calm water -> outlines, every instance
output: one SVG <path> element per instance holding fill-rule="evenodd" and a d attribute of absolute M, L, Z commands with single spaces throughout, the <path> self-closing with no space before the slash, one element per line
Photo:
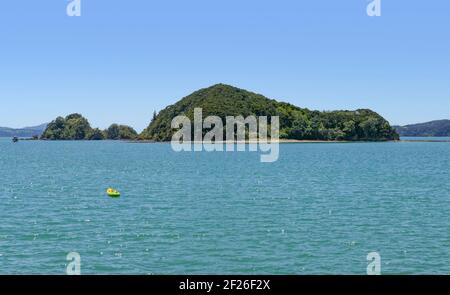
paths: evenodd
<path fill-rule="evenodd" d="M 413 274 L 450 273 L 450 144 L 429 142 L 314 144 L 282 144 L 279 162 L 271 164 L 260 163 L 258 153 L 174 153 L 168 144 L 139 144 L 115 142 L 20 142 L 14 145 L 8 140 L 0 139 L 0 274 L 52 273 L 65 274 L 67 252 L 76 251 L 81 254 L 83 274 L 125 274 L 365 274 L 367 265 L 366 254 L 378 250 L 382 258 L 382 273 L 387 274 Z M 120 199 L 109 199 L 104 192 L 109 185 L 123 192 Z"/>
<path fill-rule="evenodd" d="M 405 140 L 420 141 L 450 141 L 450 137 L 401 137 L 401 140 Z"/>

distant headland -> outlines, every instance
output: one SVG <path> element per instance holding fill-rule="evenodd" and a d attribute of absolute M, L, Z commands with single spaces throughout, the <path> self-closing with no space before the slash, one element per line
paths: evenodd
<path fill-rule="evenodd" d="M 403 126 L 393 126 L 396 130 L 401 136 L 416 137 L 450 137 L 450 120 L 438 120 L 424 123 L 414 124 Z"/>
<path fill-rule="evenodd" d="M 34 137 L 36 138 L 40 137 L 42 133 L 43 133 L 47 126 L 47 123 L 36 126 L 30 127 L 18 128 L 0 127 L 0 137 L 15 137 L 30 138 Z"/>
<path fill-rule="evenodd" d="M 226 116 L 279 116 L 280 128 L 280 140 L 293 141 L 385 141 L 399 140 L 399 135 L 386 119 L 375 112 L 368 109 L 361 109 L 353 111 L 342 110 L 321 112 L 298 107 L 291 104 L 270 99 L 258 94 L 224 84 L 219 84 L 199 90 L 171 105 L 158 113 L 155 112 L 149 125 L 140 135 L 130 126 L 114 124 L 105 130 L 91 127 L 87 119 L 79 114 L 72 114 L 65 117 L 59 117 L 52 121 L 43 132 L 40 138 L 44 140 L 136 140 L 161 142 L 170 141 L 175 130 L 171 129 L 171 120 L 178 115 L 184 115 L 192 119 L 194 112 L 194 108 L 202 108 L 204 116 L 217 116 L 224 120 Z"/>

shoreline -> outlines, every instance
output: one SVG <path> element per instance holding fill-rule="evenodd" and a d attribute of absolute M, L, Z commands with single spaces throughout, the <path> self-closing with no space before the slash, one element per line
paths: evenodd
<path fill-rule="evenodd" d="M 285 139 L 273 140 L 275 141 L 268 140 L 267 142 L 268 144 L 275 143 L 357 143 L 374 142 L 372 143 L 378 142 L 382 143 L 383 142 L 400 142 L 401 140 L 374 141 L 338 141 L 316 140 L 305 140 Z M 171 141 L 164 141 L 142 140 L 128 140 L 124 142 L 131 143 L 166 143 L 170 145 Z M 228 144 L 228 143 L 239 144 L 259 144 L 259 141 L 218 141 L 211 144 L 217 143 Z M 203 144 L 203 142 L 196 142 L 192 141 L 185 143 L 196 144 Z"/>
<path fill-rule="evenodd" d="M 282 144 L 289 143 L 383 143 L 394 142 L 398 143 L 407 142 L 419 142 L 442 143 L 450 143 L 450 140 L 443 139 L 441 140 L 424 140 L 426 139 L 418 140 L 420 139 L 415 140 L 411 139 L 403 140 L 396 140 L 374 141 L 369 140 L 365 141 L 337 141 L 315 140 L 305 140 L 283 139 L 279 140 L 271 141 L 267 141 L 267 143 L 284 143 Z M 132 143 L 165 143 L 170 144 L 170 141 L 164 141 L 142 140 L 126 140 L 123 142 Z M 258 141 L 233 142 L 222 141 L 216 143 L 228 144 L 226 143 L 243 144 L 258 144 Z M 188 142 L 194 144 L 197 142 Z M 204 142 L 199 142 L 202 143 Z"/>
<path fill-rule="evenodd" d="M 352 141 L 346 140 L 338 141 L 316 140 L 305 140 L 285 139 L 273 140 L 275 141 L 268 140 L 267 143 L 278 143 L 282 144 L 291 143 L 371 143 L 404 142 L 423 142 L 446 143 L 450 143 L 450 140 L 446 139 L 438 139 L 434 140 L 430 139 L 421 139 L 387 140 L 370 140 Z M 155 143 L 166 143 L 170 145 L 171 141 L 165 141 L 143 140 L 129 140 L 125 139 L 117 140 L 48 140 L 28 138 L 19 138 L 19 141 L 37 141 L 50 142 L 54 141 L 67 142 L 74 141 L 79 142 L 86 141 L 90 142 L 101 141 L 111 141 L 129 143 L 140 143 L 144 144 Z M 242 144 L 259 144 L 259 141 L 221 141 L 219 142 L 212 142 L 215 143 L 229 144 L 227 143 Z M 188 142 L 194 144 L 199 143 L 203 144 L 203 142 Z M 5 138 L 12 139 L 12 137 L 0 137 Z"/>

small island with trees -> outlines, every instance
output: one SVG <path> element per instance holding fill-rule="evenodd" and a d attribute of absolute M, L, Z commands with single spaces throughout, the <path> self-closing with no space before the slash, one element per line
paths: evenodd
<path fill-rule="evenodd" d="M 113 124 L 105 130 L 91 127 L 87 119 L 79 114 L 71 114 L 64 118 L 59 116 L 49 124 L 40 138 L 44 140 L 139 140 L 162 142 L 170 141 L 175 130 L 171 128 L 172 119 L 179 115 L 184 115 L 193 120 L 194 108 L 202 108 L 204 116 L 216 115 L 224 121 L 226 116 L 279 116 L 280 126 L 280 140 L 356 141 L 386 141 L 399 140 L 399 135 L 386 119 L 369 109 L 361 109 L 353 111 L 342 110 L 338 111 L 314 111 L 271 99 L 255 93 L 224 84 L 217 84 L 197 91 L 159 112 L 154 114 L 149 126 L 139 135 L 131 126 Z"/>
<path fill-rule="evenodd" d="M 97 128 L 92 128 L 86 118 L 79 114 L 72 114 L 65 117 L 58 117 L 50 123 L 48 125 L 41 136 L 41 139 L 46 140 L 103 140 L 107 139 L 112 140 L 134 140 L 138 138 L 138 133 L 131 127 L 124 125 L 113 124 L 105 130 L 101 130 Z"/>

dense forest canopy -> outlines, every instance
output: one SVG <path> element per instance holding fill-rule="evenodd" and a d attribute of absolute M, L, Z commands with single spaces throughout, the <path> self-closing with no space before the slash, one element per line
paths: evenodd
<path fill-rule="evenodd" d="M 116 140 L 121 140 L 126 139 L 130 140 L 135 139 L 138 137 L 138 133 L 131 127 L 124 125 L 113 124 L 106 130 L 105 131 L 107 139 Z"/>
<path fill-rule="evenodd" d="M 202 89 L 182 99 L 175 104 L 167 107 L 154 117 L 151 123 L 140 135 L 141 139 L 160 141 L 169 141 L 175 131 L 171 129 L 171 120 L 178 115 L 185 115 L 193 120 L 194 108 L 203 108 L 203 118 L 212 115 L 219 116 L 225 123 L 225 117 L 241 115 L 245 117 L 250 115 L 261 116 L 280 116 L 280 138 L 285 139 L 310 140 L 349 141 L 376 141 L 397 140 L 399 136 L 386 120 L 376 113 L 368 109 L 362 109 L 354 111 L 335 111 L 325 112 L 313 111 L 286 103 L 270 99 L 258 94 L 223 84 L 219 84 L 208 88 Z"/>
<path fill-rule="evenodd" d="M 160 141 L 170 141 L 175 130 L 171 128 L 172 119 L 179 115 L 185 115 L 193 121 L 194 108 L 202 108 L 203 118 L 213 115 L 218 116 L 225 122 L 227 116 L 241 116 L 246 117 L 250 115 L 259 116 L 279 116 L 280 122 L 280 139 L 343 141 L 377 141 L 398 140 L 399 136 L 386 120 L 378 114 L 368 109 L 334 111 L 321 112 L 298 107 L 288 103 L 279 102 L 245 90 L 222 84 L 218 84 L 195 92 L 158 113 L 154 113 L 151 123 L 140 135 L 131 127 L 124 125 L 113 124 L 105 130 L 91 127 L 89 121 L 80 114 L 71 114 L 64 118 L 59 117 L 49 123 L 40 139 L 53 140 L 131 140 L 138 139 Z"/>
<path fill-rule="evenodd" d="M 50 140 L 105 140 L 103 139 L 117 140 L 136 139 L 138 136 L 137 132 L 131 127 L 124 125 L 112 124 L 108 129 L 103 131 L 97 128 L 92 128 L 86 118 L 79 114 L 71 114 L 64 118 L 62 117 L 58 117 L 50 123 L 42 134 L 41 139 Z"/>

